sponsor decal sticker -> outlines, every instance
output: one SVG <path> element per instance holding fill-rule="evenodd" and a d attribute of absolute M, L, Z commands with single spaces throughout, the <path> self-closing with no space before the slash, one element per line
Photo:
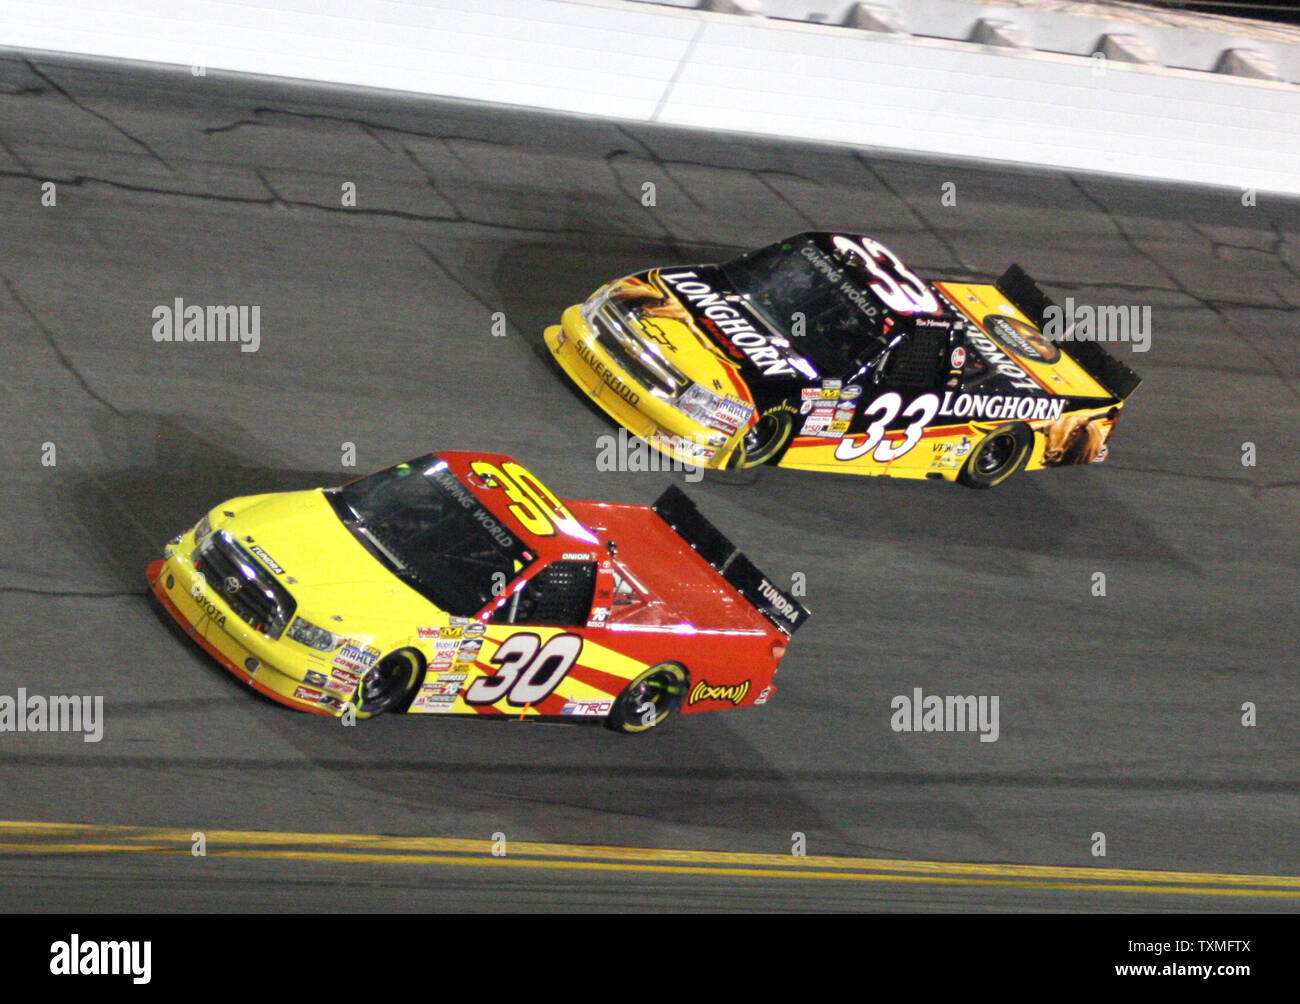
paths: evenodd
<path fill-rule="evenodd" d="M 1060 350 L 1034 327 L 1016 318 L 998 314 L 989 314 L 983 320 L 983 326 L 991 337 L 1003 348 L 1022 357 L 1039 363 L 1050 364 L 1057 362 L 1060 357 Z"/>
<path fill-rule="evenodd" d="M 220 627 L 224 628 L 226 621 L 225 615 L 215 605 L 209 598 L 201 594 L 192 596 L 203 612 Z"/>
<path fill-rule="evenodd" d="M 376 663 L 380 654 L 379 649 L 372 646 L 365 646 L 352 642 L 347 642 L 335 656 L 333 662 L 334 666 L 362 675 L 369 671 Z"/>
<path fill-rule="evenodd" d="M 738 684 L 716 686 L 710 685 L 706 680 L 702 679 L 695 684 L 690 693 L 688 701 L 692 704 L 710 700 L 728 701 L 736 707 L 743 701 L 750 688 L 750 681 L 746 680 Z"/>
<path fill-rule="evenodd" d="M 266 566 L 269 570 L 278 575 L 283 575 L 284 571 L 282 567 L 272 559 L 268 553 L 258 545 L 254 544 L 250 546 L 251 552 L 259 558 Z"/>
<path fill-rule="evenodd" d="M 336 667 L 333 670 L 329 681 L 324 685 L 326 690 L 347 697 L 352 695 L 356 690 L 360 682 L 360 676 L 347 670 Z"/>
<path fill-rule="evenodd" d="M 808 362 L 793 352 L 787 339 L 760 332 L 747 315 L 733 304 L 739 297 L 726 297 L 701 280 L 695 271 L 660 273 L 661 279 L 671 287 L 674 294 L 690 303 L 694 315 L 727 349 L 739 352 L 767 376 L 795 376 L 801 373 L 812 378 L 817 374 Z"/>
<path fill-rule="evenodd" d="M 612 700 L 589 701 L 578 701 L 570 700 L 561 708 L 561 714 L 576 716 L 599 716 L 608 715 L 612 707 Z"/>
<path fill-rule="evenodd" d="M 586 342 L 580 340 L 575 342 L 575 350 L 579 356 L 603 382 L 607 386 L 631 405 L 635 407 L 639 403 L 640 395 L 629 386 L 616 374 L 597 358 L 590 347 Z"/>
<path fill-rule="evenodd" d="M 1038 383 L 1030 377 L 1023 367 L 1000 349 L 996 342 L 979 331 L 972 330 L 967 333 L 967 341 L 988 363 L 994 370 L 1009 380 L 1014 388 L 1031 390 L 1038 389 Z"/>
<path fill-rule="evenodd" d="M 422 693 L 417 695 L 412 704 L 412 708 L 418 708 L 432 712 L 447 712 L 451 710 L 457 698 L 453 695 L 439 694 L 428 694 Z"/>
<path fill-rule="evenodd" d="M 1061 417 L 1067 400 L 1060 397 L 1036 397 L 1009 395 L 988 395 L 964 392 L 945 391 L 938 413 L 942 417 L 970 418 L 992 420 L 1053 421 Z"/>

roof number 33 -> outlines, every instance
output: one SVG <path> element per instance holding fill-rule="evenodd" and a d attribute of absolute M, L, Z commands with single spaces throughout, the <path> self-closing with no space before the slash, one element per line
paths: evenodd
<path fill-rule="evenodd" d="M 901 457 L 915 447 L 922 437 L 924 429 L 934 418 L 941 403 L 937 394 L 925 394 L 915 399 L 903 410 L 903 397 L 898 392 L 888 392 L 877 397 L 863 412 L 864 416 L 876 419 L 868 425 L 865 436 L 846 437 L 839 442 L 835 452 L 836 459 L 842 461 L 854 461 L 874 450 L 873 459 L 886 464 Z M 903 429 L 903 439 L 896 444 L 885 438 L 887 428 L 901 414 L 901 417 L 914 419 Z"/>
<path fill-rule="evenodd" d="M 892 310 L 898 313 L 936 313 L 939 309 L 938 300 L 927 284 L 906 267 L 886 246 L 868 238 L 854 238 L 843 235 L 837 235 L 832 238 L 833 247 L 844 257 L 857 260 L 871 275 L 874 281 L 868 286 L 876 296 Z"/>

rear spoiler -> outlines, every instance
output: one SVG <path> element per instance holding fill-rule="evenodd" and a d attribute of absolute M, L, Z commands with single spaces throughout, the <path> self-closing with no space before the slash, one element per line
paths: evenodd
<path fill-rule="evenodd" d="M 790 635 L 810 616 L 811 612 L 774 584 L 710 522 L 700 514 L 691 499 L 679 488 L 674 485 L 668 487 L 651 507 L 668 525 L 769 621 L 785 634 Z"/>
<path fill-rule="evenodd" d="M 1141 377 L 1133 370 L 1109 354 L 1095 341 L 1055 340 L 1051 343 L 1069 355 L 1092 377 L 1116 397 L 1122 400 L 1128 398 L 1141 382 Z M 1018 264 L 1012 264 L 995 283 L 995 287 L 1041 331 L 1045 328 L 1047 309 L 1055 305 Z"/>

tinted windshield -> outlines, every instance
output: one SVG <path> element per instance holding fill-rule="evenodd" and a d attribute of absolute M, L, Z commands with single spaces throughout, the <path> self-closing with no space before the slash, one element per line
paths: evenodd
<path fill-rule="evenodd" d="M 729 281 L 776 329 L 791 336 L 792 345 L 825 375 L 843 376 L 883 347 L 884 342 L 874 331 L 880 316 L 870 294 L 853 282 L 841 265 L 818 248 L 810 238 L 803 237 L 751 252 L 721 266 Z M 800 337 L 792 330 L 795 313 L 805 315 L 805 333 Z M 864 314 L 864 307 L 871 310 L 873 315 Z"/>
<path fill-rule="evenodd" d="M 474 615 L 503 590 L 535 556 L 479 501 L 436 456 L 432 454 L 366 477 L 339 489 L 331 498 L 344 521 L 392 571 L 444 611 L 460 616 Z"/>

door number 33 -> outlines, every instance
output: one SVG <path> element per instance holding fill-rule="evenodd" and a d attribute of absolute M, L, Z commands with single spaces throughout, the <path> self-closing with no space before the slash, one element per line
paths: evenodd
<path fill-rule="evenodd" d="M 914 399 L 904 410 L 902 396 L 896 392 L 888 392 L 877 397 L 863 412 L 865 417 L 874 418 L 865 431 L 865 439 L 861 436 L 846 437 L 840 440 L 835 452 L 836 459 L 842 461 L 854 461 L 874 450 L 873 459 L 879 462 L 887 463 L 902 457 L 914 448 L 922 437 L 924 429 L 936 415 L 941 402 L 937 394 L 926 394 Z M 901 413 L 902 419 L 913 418 L 903 431 L 903 439 L 896 444 L 885 438 L 886 429 Z"/>

